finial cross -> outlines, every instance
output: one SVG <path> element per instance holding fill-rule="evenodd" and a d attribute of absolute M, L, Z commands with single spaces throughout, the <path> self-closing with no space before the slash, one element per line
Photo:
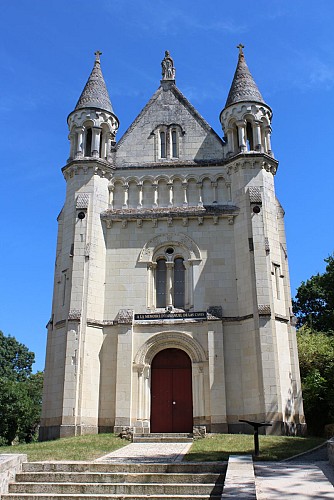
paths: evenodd
<path fill-rule="evenodd" d="M 95 58 L 96 62 L 100 62 L 100 57 L 102 54 L 102 52 L 98 51 L 95 52 L 96 60 Z"/>
<path fill-rule="evenodd" d="M 243 45 L 240 43 L 237 47 L 239 50 L 239 54 L 242 55 L 243 55 L 243 53 L 244 45 Z"/>

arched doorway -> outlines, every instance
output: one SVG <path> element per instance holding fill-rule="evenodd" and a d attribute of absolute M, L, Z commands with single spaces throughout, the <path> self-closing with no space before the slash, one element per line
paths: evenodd
<path fill-rule="evenodd" d="M 161 350 L 153 359 L 151 369 L 151 432 L 192 432 L 193 426 L 192 387 L 192 374 L 191 361 L 187 353 L 180 349 L 172 348 Z"/>

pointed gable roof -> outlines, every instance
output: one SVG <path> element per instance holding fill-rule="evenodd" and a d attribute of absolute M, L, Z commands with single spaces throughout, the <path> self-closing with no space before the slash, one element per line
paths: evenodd
<path fill-rule="evenodd" d="M 101 52 L 97 51 L 95 54 L 96 57 L 93 69 L 89 77 L 82 93 L 76 105 L 75 110 L 86 108 L 96 108 L 104 110 L 113 113 L 113 109 L 108 92 L 104 79 L 101 68 L 100 62 L 100 58 Z"/>
<path fill-rule="evenodd" d="M 265 102 L 251 74 L 246 62 L 243 51 L 244 46 L 240 43 L 237 48 L 239 48 L 239 56 L 237 66 L 232 83 L 227 99 L 225 106 L 226 107 L 238 102 L 247 101 L 252 101 L 265 104 Z"/>

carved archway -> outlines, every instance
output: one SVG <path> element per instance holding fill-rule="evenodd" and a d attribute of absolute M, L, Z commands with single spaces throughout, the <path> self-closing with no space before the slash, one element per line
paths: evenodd
<path fill-rule="evenodd" d="M 190 334 L 185 332 L 164 331 L 156 334 L 151 337 L 140 347 L 135 356 L 134 361 L 134 365 L 145 366 L 150 366 L 155 355 L 160 351 L 167 348 L 176 348 L 184 350 L 189 356 L 193 364 L 194 363 L 203 363 L 208 359 L 203 348 Z"/>

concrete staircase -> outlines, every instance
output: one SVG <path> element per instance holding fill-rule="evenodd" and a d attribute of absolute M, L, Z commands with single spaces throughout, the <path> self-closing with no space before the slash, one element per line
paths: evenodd
<path fill-rule="evenodd" d="M 150 443 L 168 443 L 193 442 L 193 433 L 143 433 L 145 434 L 133 433 L 133 443 L 141 443 L 145 442 Z"/>
<path fill-rule="evenodd" d="M 192 499 L 196 500 L 221 499 L 226 469 L 226 463 L 217 462 L 213 463 L 170 463 L 166 464 L 140 463 L 74 462 L 32 462 L 23 464 L 23 472 L 16 475 L 16 482 L 10 483 L 8 494 L 1 495 L 1 500 L 19 499 L 24 500 L 72 500 L 76 499 L 87 500 L 115 499 L 130 500 L 171 500 Z"/>

